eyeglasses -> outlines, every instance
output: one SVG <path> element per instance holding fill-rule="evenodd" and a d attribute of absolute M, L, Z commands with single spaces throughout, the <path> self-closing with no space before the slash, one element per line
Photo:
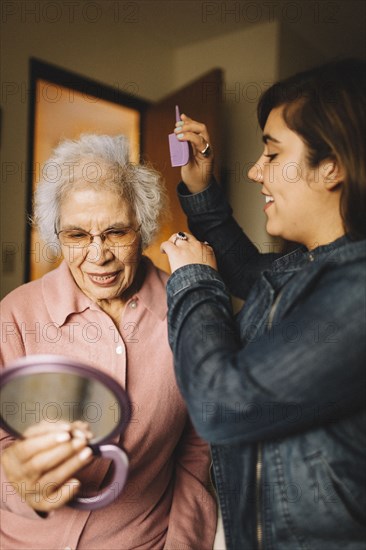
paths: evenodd
<path fill-rule="evenodd" d="M 138 233 L 140 230 L 141 224 L 136 230 L 130 227 L 114 228 L 110 228 L 98 234 L 92 234 L 86 231 L 78 229 L 67 229 L 55 232 L 61 243 L 63 246 L 89 247 L 95 237 L 100 237 L 103 243 L 110 248 L 121 246 L 131 246 L 135 241 Z"/>

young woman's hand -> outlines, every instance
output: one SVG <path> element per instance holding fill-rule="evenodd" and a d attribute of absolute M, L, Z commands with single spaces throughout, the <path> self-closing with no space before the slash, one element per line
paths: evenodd
<path fill-rule="evenodd" d="M 212 148 L 210 144 L 210 138 L 205 125 L 193 120 L 184 114 L 181 114 L 181 121 L 176 123 L 176 127 L 174 131 L 177 137 L 181 141 L 187 141 L 190 145 L 190 158 L 188 164 L 181 167 L 181 177 L 191 193 L 195 193 L 203 191 L 207 186 L 212 175 L 213 167 L 213 155 Z"/>
<path fill-rule="evenodd" d="M 180 232 L 174 234 L 166 241 L 161 244 L 161 251 L 167 254 L 169 261 L 172 273 L 177 269 L 186 265 L 193 264 L 197 264 L 208 265 L 215 269 L 217 269 L 216 259 L 213 250 L 209 244 L 200 242 L 192 235 Z M 179 238 L 179 235 L 184 235 L 186 239 Z"/>
<path fill-rule="evenodd" d="M 13 443 L 2 452 L 1 457 L 2 464 L 7 480 L 20 495 L 22 500 L 35 510 L 41 512 L 48 512 L 61 507 L 75 496 L 80 486 L 80 482 L 72 476 L 92 460 L 92 450 L 87 445 L 92 435 L 87 428 L 87 424 L 79 422 L 51 424 L 47 422 L 43 422 L 30 428 L 23 434 L 24 438 Z"/>

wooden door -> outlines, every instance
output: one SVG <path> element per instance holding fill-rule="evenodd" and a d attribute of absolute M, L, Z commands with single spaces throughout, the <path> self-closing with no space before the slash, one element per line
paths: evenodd
<path fill-rule="evenodd" d="M 206 124 L 210 133 L 211 143 L 214 151 L 221 151 L 221 124 L 220 115 L 222 80 L 222 69 L 214 69 L 200 78 L 171 94 L 155 104 L 148 107 L 144 115 L 142 138 L 143 159 L 151 164 L 163 174 L 168 192 L 171 213 L 170 218 L 163 225 L 159 234 L 152 245 L 145 252 L 153 261 L 156 265 L 167 272 L 170 272 L 168 260 L 166 256 L 160 252 L 160 243 L 168 239 L 171 234 L 180 230 L 187 231 L 187 222 L 176 195 L 176 187 L 180 180 L 180 168 L 171 168 L 170 161 L 168 135 L 173 132 L 175 121 L 175 105 L 179 105 L 180 111 L 190 117 Z M 215 176 L 220 178 L 220 153 L 215 160 Z"/>

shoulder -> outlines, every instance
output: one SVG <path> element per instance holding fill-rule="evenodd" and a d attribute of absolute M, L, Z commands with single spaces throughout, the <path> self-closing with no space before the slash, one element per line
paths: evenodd
<path fill-rule="evenodd" d="M 365 288 L 364 282 L 366 277 L 366 241 L 358 241 L 346 245 L 328 256 L 324 262 L 325 270 L 334 281 L 341 285 L 360 284 Z"/>
<path fill-rule="evenodd" d="M 168 280 L 170 275 L 163 270 L 159 268 L 153 263 L 151 259 L 144 255 L 142 260 L 145 264 L 146 268 L 146 280 L 150 280 L 157 285 L 165 289 Z"/>
<path fill-rule="evenodd" d="M 165 289 L 168 280 L 170 276 L 169 274 L 157 267 L 153 264 L 153 268 L 159 281 Z"/>
<path fill-rule="evenodd" d="M 1 313 L 2 317 L 10 316 L 15 317 L 26 317 L 31 314 L 34 314 L 45 308 L 44 290 L 46 285 L 53 287 L 60 286 L 57 284 L 62 274 L 61 266 L 59 267 L 36 280 L 23 284 L 15 289 L 5 296 L 1 302 Z"/>
<path fill-rule="evenodd" d="M 20 307 L 21 308 L 27 308 L 33 301 L 37 302 L 41 298 L 42 292 L 42 278 L 37 280 L 23 284 L 15 289 L 5 296 L 1 302 L 1 309 L 2 315 L 7 311 L 15 310 Z"/>
<path fill-rule="evenodd" d="M 145 264 L 146 268 L 146 274 L 144 282 L 141 288 L 137 294 L 148 310 L 152 312 L 163 321 L 166 319 L 167 307 L 166 286 L 169 275 L 155 266 L 150 259 L 144 256 L 142 260 Z"/>
<path fill-rule="evenodd" d="M 328 286 L 331 292 L 338 292 L 338 300 L 346 301 L 355 303 L 358 302 L 361 304 L 365 296 L 366 290 L 365 282 L 366 278 L 366 258 L 353 258 L 352 260 L 333 264 L 329 262 L 324 271 L 323 278 L 323 285 Z"/>
<path fill-rule="evenodd" d="M 1 358 L 1 362 L 6 364 L 19 357 L 26 354 L 22 334 L 23 329 L 31 331 L 36 329 L 36 323 L 46 319 L 47 312 L 42 295 L 42 284 L 41 279 L 22 285 L 11 292 L 1 301 L 1 323 L 0 328 L 2 345 Z"/>
<path fill-rule="evenodd" d="M 308 281 L 305 293 L 311 301 L 314 311 L 314 315 L 322 315 L 329 322 L 334 322 L 344 329 L 347 324 L 348 330 L 351 326 L 354 334 L 359 333 L 364 331 L 364 320 L 366 304 L 366 263 L 365 258 L 356 257 L 341 260 L 334 258 L 334 261 L 328 260 L 318 271 L 314 270 L 314 277 L 310 277 Z"/>

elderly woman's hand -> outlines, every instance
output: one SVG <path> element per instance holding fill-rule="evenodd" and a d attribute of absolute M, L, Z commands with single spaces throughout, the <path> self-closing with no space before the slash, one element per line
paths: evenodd
<path fill-rule="evenodd" d="M 181 172 L 182 179 L 191 193 L 195 193 L 203 191 L 208 185 L 212 175 L 213 165 L 213 155 L 212 148 L 210 144 L 210 138 L 206 126 L 202 123 L 195 121 L 183 114 L 181 114 L 181 121 L 176 123 L 176 127 L 174 131 L 180 141 L 185 141 L 189 142 L 191 146 L 190 157 L 188 164 L 182 167 Z"/>
<path fill-rule="evenodd" d="M 167 254 L 169 261 L 172 273 L 179 268 L 191 264 L 197 264 L 208 265 L 215 269 L 217 269 L 216 259 L 212 247 L 207 243 L 203 243 L 199 241 L 192 235 L 180 232 L 179 233 L 175 233 L 166 241 L 161 244 L 161 251 Z"/>
<path fill-rule="evenodd" d="M 27 502 L 30 507 L 40 512 L 47 512 L 61 507 L 74 497 L 80 486 L 80 482 L 73 478 L 74 474 L 92 460 L 92 450 L 87 445 L 91 434 L 84 423 L 76 422 L 70 424 L 60 423 L 51 424 L 43 422 L 28 429 L 24 434 L 24 439 L 15 442 L 5 449 L 1 456 L 3 468 L 8 481 L 20 495 L 23 502 Z"/>

